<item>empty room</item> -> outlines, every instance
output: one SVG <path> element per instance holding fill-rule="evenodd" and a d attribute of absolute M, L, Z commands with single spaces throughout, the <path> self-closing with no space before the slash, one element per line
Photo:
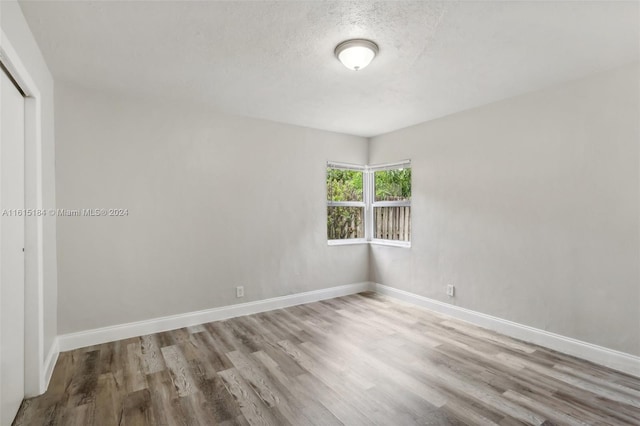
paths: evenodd
<path fill-rule="evenodd" d="M 0 17 L 0 426 L 235 425 L 640 425 L 640 1 L 630 1 L 59 1 L 1 0 Z"/>

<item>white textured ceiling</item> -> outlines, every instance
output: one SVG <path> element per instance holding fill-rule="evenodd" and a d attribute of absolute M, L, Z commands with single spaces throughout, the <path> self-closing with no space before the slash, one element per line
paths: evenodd
<path fill-rule="evenodd" d="M 101 89 L 132 92 L 209 103 L 226 112 L 357 135 L 372 136 L 515 95 L 639 60 L 639 2 L 504 2 L 439 2 L 320 2 L 316 1 L 206 2 L 168 1 L 161 2 L 21 1 L 22 9 L 56 79 Z M 381 46 L 379 56 L 362 72 L 347 71 L 333 56 L 333 49 L 340 41 L 353 37 L 373 39 Z"/>

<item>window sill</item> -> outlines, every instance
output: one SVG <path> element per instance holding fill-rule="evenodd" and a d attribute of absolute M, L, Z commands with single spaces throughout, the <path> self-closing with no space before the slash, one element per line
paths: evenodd
<path fill-rule="evenodd" d="M 354 245 L 363 244 L 371 244 L 385 246 L 407 248 L 411 247 L 411 241 L 382 240 L 378 239 L 376 240 L 368 241 L 364 239 L 346 239 L 344 240 L 328 240 L 327 243 L 330 246 Z"/>
<path fill-rule="evenodd" d="M 372 244 L 377 245 L 396 247 L 406 248 L 410 248 L 411 246 L 411 241 L 407 241 L 387 240 L 375 239 L 369 242 Z"/>
<path fill-rule="evenodd" d="M 345 239 L 343 240 L 328 240 L 327 242 L 329 246 L 354 245 L 359 244 L 366 244 L 369 242 L 365 239 Z"/>

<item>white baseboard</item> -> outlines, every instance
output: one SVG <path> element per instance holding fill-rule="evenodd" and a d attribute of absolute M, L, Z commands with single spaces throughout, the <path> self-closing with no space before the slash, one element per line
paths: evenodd
<path fill-rule="evenodd" d="M 55 337 L 45 360 L 44 361 L 44 365 L 43 372 L 44 375 L 41 386 L 41 393 L 44 393 L 48 387 L 60 352 L 59 345 L 59 338 Z"/>
<path fill-rule="evenodd" d="M 58 344 L 61 352 L 108 342 L 181 328 L 190 326 L 278 309 L 372 290 L 375 286 L 370 282 L 357 283 L 267 299 L 263 300 L 198 311 L 124 324 L 106 327 L 62 335 L 58 336 Z"/>
<path fill-rule="evenodd" d="M 375 284 L 375 291 L 381 294 L 390 296 L 473 324 L 515 338 L 596 363 L 629 374 L 640 377 L 640 357 L 635 356 L 582 341 L 503 319 L 431 299 L 408 292 L 379 284 Z"/>

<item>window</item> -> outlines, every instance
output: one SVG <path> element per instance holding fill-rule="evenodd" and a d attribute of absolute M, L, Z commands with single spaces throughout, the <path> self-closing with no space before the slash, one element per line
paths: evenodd
<path fill-rule="evenodd" d="M 404 163 L 384 166 L 372 167 L 371 172 L 373 176 L 373 199 L 372 203 L 373 215 L 373 224 L 372 237 L 373 241 L 380 240 L 410 242 L 411 226 L 411 172 L 410 163 Z"/>
<path fill-rule="evenodd" d="M 327 187 L 327 235 L 329 240 L 365 240 L 365 230 L 364 173 L 364 167 L 348 165 L 333 164 L 329 163 L 327 169 L 326 181 Z"/>
<path fill-rule="evenodd" d="M 411 223 L 411 166 L 409 160 L 399 163 L 371 166 L 361 166 L 329 162 L 327 166 L 326 184 L 327 188 L 327 237 L 330 244 L 364 243 L 369 242 L 410 247 Z"/>

